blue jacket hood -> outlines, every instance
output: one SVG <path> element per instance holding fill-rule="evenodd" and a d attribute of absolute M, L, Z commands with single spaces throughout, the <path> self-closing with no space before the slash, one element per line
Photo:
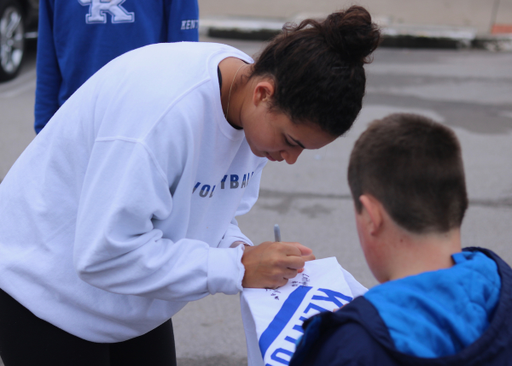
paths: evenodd
<path fill-rule="evenodd" d="M 512 357 L 512 319 L 510 315 L 512 310 L 512 269 L 498 256 L 490 250 L 479 248 L 467 248 L 463 251 L 476 252 L 481 252 L 496 262 L 501 282 L 501 293 L 488 327 L 478 339 L 454 355 L 435 358 L 423 358 L 409 355 L 398 351 L 395 346 L 388 329 L 375 307 L 363 296 L 357 298 L 347 305 L 340 311 L 334 313 L 328 312 L 320 314 L 309 319 L 304 323 L 305 333 L 291 361 L 289 366 L 309 365 L 327 366 L 342 365 L 377 365 L 381 366 L 396 365 L 415 365 L 419 366 L 428 365 L 458 365 L 462 366 L 491 365 L 507 365 L 511 363 Z"/>
<path fill-rule="evenodd" d="M 427 272 L 384 283 L 371 289 L 363 296 L 373 304 L 386 325 L 398 351 L 419 357 L 432 358 L 456 354 L 479 338 L 488 327 L 499 299 L 501 284 L 496 262 L 479 251 L 463 251 L 452 255 L 455 264 L 450 268 Z"/>

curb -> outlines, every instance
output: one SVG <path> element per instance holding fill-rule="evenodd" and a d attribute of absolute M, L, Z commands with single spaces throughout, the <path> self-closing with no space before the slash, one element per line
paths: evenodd
<path fill-rule="evenodd" d="M 248 40 L 268 41 L 275 36 L 281 33 L 283 25 L 287 22 L 283 21 L 252 18 L 207 18 L 205 19 L 200 19 L 199 33 L 213 38 L 222 38 Z"/>
<path fill-rule="evenodd" d="M 512 34 L 490 35 L 478 35 L 474 28 L 464 27 L 438 26 L 423 26 L 403 24 L 381 25 L 382 35 L 381 47 L 396 48 L 447 49 L 482 49 L 490 51 L 497 51 L 512 52 Z M 199 34 L 214 38 L 267 41 L 280 33 L 286 21 L 251 18 L 206 18 L 200 20 Z"/>
<path fill-rule="evenodd" d="M 493 35 L 478 37 L 474 40 L 472 44 L 474 48 L 484 49 L 489 51 L 498 52 L 512 52 L 512 34 L 503 34 L 501 35 Z"/>

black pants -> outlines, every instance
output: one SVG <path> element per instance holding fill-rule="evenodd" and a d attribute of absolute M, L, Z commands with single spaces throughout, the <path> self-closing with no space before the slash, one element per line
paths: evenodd
<path fill-rule="evenodd" d="M 139 366 L 143 365 L 160 366 L 176 366 L 175 348 L 172 324 L 170 320 L 147 334 L 123 342 L 110 344 L 90 342 L 72 335 L 38 318 L 6 293 L 0 289 L 0 356 L 6 366 Z"/>

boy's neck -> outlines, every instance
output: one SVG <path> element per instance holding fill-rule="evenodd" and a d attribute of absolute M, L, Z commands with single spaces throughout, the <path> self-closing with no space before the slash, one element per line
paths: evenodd
<path fill-rule="evenodd" d="M 396 250 L 392 259 L 393 263 L 389 268 L 389 280 L 397 279 L 426 272 L 449 268 L 453 266 L 452 254 L 460 252 L 461 248 L 460 229 L 458 228 L 445 233 L 434 233 L 421 235 L 408 233 L 401 230 L 397 231 L 394 245 L 393 246 Z"/>

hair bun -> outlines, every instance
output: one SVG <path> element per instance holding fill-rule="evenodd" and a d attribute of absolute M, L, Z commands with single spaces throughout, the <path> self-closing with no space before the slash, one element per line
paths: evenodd
<path fill-rule="evenodd" d="M 319 24 L 319 30 L 325 39 L 329 47 L 341 55 L 346 60 L 352 63 L 358 63 L 363 64 L 372 61 L 367 57 L 379 46 L 380 36 L 380 31 L 377 25 L 372 22 L 371 16 L 367 10 L 360 6 L 353 6 L 346 10 L 333 13 L 328 16 L 323 22 Z"/>
<path fill-rule="evenodd" d="M 324 131 L 334 136 L 340 136 L 350 128 L 362 107 L 362 100 L 365 93 L 366 77 L 363 65 L 371 61 L 370 54 L 377 48 L 380 38 L 380 32 L 376 24 L 372 23 L 370 14 L 361 6 L 353 6 L 345 11 L 335 13 L 323 20 L 305 19 L 299 25 L 288 23 L 283 27 L 283 32 L 272 39 L 262 52 L 252 69 L 251 77 L 269 78 L 274 84 L 275 91 L 271 99 L 270 110 L 282 112 L 295 122 L 316 124 Z"/>

